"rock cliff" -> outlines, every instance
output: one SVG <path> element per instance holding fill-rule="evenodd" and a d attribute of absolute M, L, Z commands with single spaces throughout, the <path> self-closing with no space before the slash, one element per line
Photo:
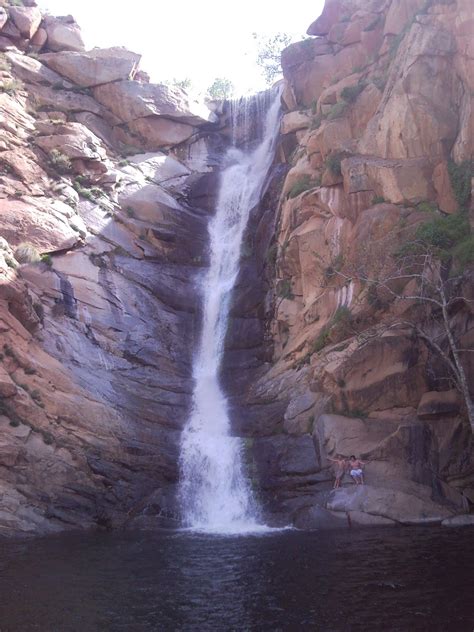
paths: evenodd
<path fill-rule="evenodd" d="M 270 239 L 264 268 L 271 288 L 266 297 L 267 338 L 274 344 L 271 368 L 263 369 L 243 396 L 235 394 L 236 407 L 250 423 L 250 460 L 261 483 L 262 496 L 278 522 L 278 513 L 304 527 L 437 522 L 468 510 L 473 498 L 472 432 L 467 419 L 472 412 L 473 284 L 474 241 L 470 235 L 474 113 L 472 97 L 474 66 L 472 43 L 474 24 L 470 1 L 327 0 L 323 13 L 307 30 L 311 37 L 288 47 L 282 54 L 285 111 L 281 128 L 281 156 L 288 169 L 279 198 L 274 239 Z M 331 492 L 332 475 L 327 457 L 358 455 L 367 461 L 365 488 L 349 485 Z M 452 348 L 458 352 L 460 376 L 452 372 Z"/>
<path fill-rule="evenodd" d="M 280 147 L 262 203 L 252 213 L 231 313 L 223 378 L 231 395 L 236 432 L 246 437 L 246 463 L 269 521 L 313 528 L 353 525 L 436 522 L 467 512 L 474 497 L 472 437 L 463 400 L 448 369 L 415 328 L 424 322 L 442 350 L 449 351 L 437 311 L 422 312 L 418 301 L 404 300 L 414 289 L 406 283 L 387 288 L 370 280 L 392 271 L 394 255 L 425 224 L 444 217 L 473 217 L 465 178 L 473 157 L 473 19 L 469 1 L 328 0 L 321 16 L 309 28 L 310 37 L 283 52 L 284 86 Z M 227 141 L 226 120 L 179 89 L 149 83 L 136 54 L 121 48 L 85 50 L 80 29 L 72 17 L 42 16 L 32 0 L 21 6 L 3 0 L 0 17 L 0 534 L 43 533 L 79 527 L 177 523 L 175 500 L 179 436 L 190 407 L 192 355 L 199 327 L 199 301 L 194 282 L 207 263 L 207 221 L 213 208 L 220 158 Z M 463 298 L 449 308 L 449 324 L 461 348 L 473 348 L 472 282 L 467 240 L 459 288 Z M 333 493 L 327 456 L 356 454 L 369 461 L 365 488 L 347 485 Z M 473 358 L 463 351 L 462 364 L 472 383 Z M 469 222 L 461 224 L 461 242 L 469 233 Z"/>

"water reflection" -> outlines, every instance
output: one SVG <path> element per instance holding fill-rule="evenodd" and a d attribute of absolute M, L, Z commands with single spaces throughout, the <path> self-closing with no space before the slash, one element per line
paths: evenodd
<path fill-rule="evenodd" d="M 0 543 L 0 632 L 109 632 L 241 630 L 286 631 L 303 630 L 356 632 L 368 629 L 394 631 L 450 630 L 472 632 L 474 623 L 472 606 L 474 543 L 470 530 L 412 529 L 386 529 L 331 533 L 274 532 L 266 536 L 222 537 L 184 533 L 68 535 L 23 543 Z"/>

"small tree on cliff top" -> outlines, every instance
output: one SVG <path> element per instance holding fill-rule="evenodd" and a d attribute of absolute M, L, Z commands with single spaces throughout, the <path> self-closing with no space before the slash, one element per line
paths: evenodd
<path fill-rule="evenodd" d="M 257 43 L 257 64 L 260 68 L 267 84 L 270 85 L 282 74 L 281 65 L 281 51 L 290 44 L 292 39 L 290 35 L 286 33 L 280 32 L 275 35 L 270 37 L 260 37 L 257 33 L 253 33 L 253 37 Z"/>
<path fill-rule="evenodd" d="M 229 80 L 225 78 L 216 78 L 207 91 L 207 97 L 212 100 L 224 100 L 232 98 L 234 91 L 234 87 L 233 83 Z"/>
<path fill-rule="evenodd" d="M 431 351 L 441 359 L 449 371 L 451 379 L 464 400 L 471 428 L 474 433 L 474 405 L 462 359 L 465 354 L 474 352 L 474 348 L 463 348 L 459 340 L 460 336 L 455 327 L 455 316 L 462 309 L 474 307 L 474 300 L 469 298 L 467 290 L 472 283 L 474 260 L 474 238 L 471 234 L 466 212 L 460 212 L 454 215 L 437 217 L 431 221 L 420 224 L 412 237 L 406 240 L 402 247 L 380 262 L 379 273 L 375 278 L 367 273 L 366 267 L 361 262 L 353 270 L 335 273 L 346 278 L 357 278 L 368 286 L 367 297 L 370 304 L 377 308 L 394 299 L 401 302 L 400 307 L 405 307 L 405 317 L 390 324 L 388 328 L 403 327 L 412 329 Z"/>

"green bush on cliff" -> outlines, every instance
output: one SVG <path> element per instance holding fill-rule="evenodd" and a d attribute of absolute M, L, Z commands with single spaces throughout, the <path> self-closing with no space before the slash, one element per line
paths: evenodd
<path fill-rule="evenodd" d="M 68 173 L 72 170 L 72 165 L 71 161 L 68 156 L 67 156 L 57 149 L 52 149 L 49 155 L 52 165 L 56 168 L 58 172 L 63 174 Z"/>
<path fill-rule="evenodd" d="M 278 296 L 284 299 L 292 300 L 294 299 L 294 295 L 291 288 L 291 279 L 284 279 L 279 281 L 277 285 L 277 292 Z"/>
<path fill-rule="evenodd" d="M 5 79 L 0 82 L 0 91 L 8 94 L 13 95 L 20 91 L 24 89 L 24 85 L 21 81 L 14 79 Z"/>
<path fill-rule="evenodd" d="M 288 198 L 294 198 L 306 191 L 316 187 L 320 186 L 321 182 L 319 178 L 311 178 L 307 173 L 299 180 L 293 184 L 288 193 Z"/>
<path fill-rule="evenodd" d="M 474 161 L 469 160 L 465 160 L 459 164 L 454 163 L 451 159 L 448 163 L 448 171 L 453 192 L 460 209 L 466 209 L 468 204 L 471 193 L 471 180 L 474 175 Z"/>
<path fill-rule="evenodd" d="M 468 219 L 466 215 L 460 213 L 456 214 L 436 217 L 432 221 L 421 224 L 416 231 L 416 236 L 423 246 L 436 248 L 440 253 L 448 253 L 457 245 L 461 243 L 470 232 L 470 228 Z"/>
<path fill-rule="evenodd" d="M 327 120 L 334 120 L 343 116 L 348 107 L 348 103 L 345 101 L 340 101 L 331 107 L 327 115 Z"/>
<path fill-rule="evenodd" d="M 453 248 L 452 254 L 458 266 L 462 269 L 474 263 L 474 236 L 470 235 Z"/>
<path fill-rule="evenodd" d="M 333 175 L 338 176 L 342 175 L 341 167 L 341 163 L 344 156 L 340 153 L 333 153 L 326 158 L 325 163 L 326 167 L 330 170 Z"/>
<path fill-rule="evenodd" d="M 358 97 L 365 88 L 367 84 L 365 81 L 361 81 L 357 84 L 350 86 L 346 86 L 341 92 L 341 96 L 343 100 L 349 103 L 352 103 L 356 101 Z"/>

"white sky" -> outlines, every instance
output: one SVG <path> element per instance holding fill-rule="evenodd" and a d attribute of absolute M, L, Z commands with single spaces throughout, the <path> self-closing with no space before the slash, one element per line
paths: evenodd
<path fill-rule="evenodd" d="M 124 46 L 142 55 L 141 68 L 150 74 L 153 81 L 190 78 L 197 89 L 205 91 L 216 77 L 226 77 L 234 83 L 237 94 L 264 88 L 264 81 L 256 64 L 256 45 L 251 33 L 270 36 L 280 32 L 292 34 L 294 40 L 301 39 L 312 21 L 321 13 L 324 0 L 235 0 L 231 3 L 221 0 L 39 0 L 40 7 L 48 10 L 54 15 L 72 14 L 80 25 L 87 48 L 114 46 Z"/>

